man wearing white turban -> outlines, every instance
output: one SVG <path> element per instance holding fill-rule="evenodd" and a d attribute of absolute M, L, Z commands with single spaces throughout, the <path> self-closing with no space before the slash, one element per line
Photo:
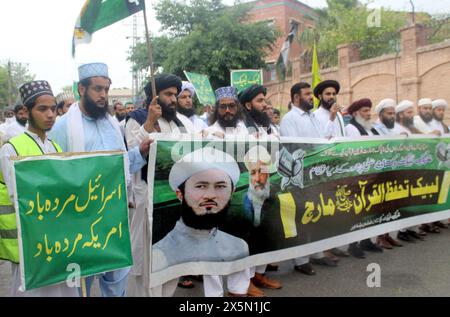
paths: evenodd
<path fill-rule="evenodd" d="M 432 122 L 433 118 L 432 101 L 430 98 L 423 98 L 418 101 L 418 114 L 414 118 L 414 125 L 421 133 L 426 134 L 433 134 L 439 136 L 441 135 L 441 132 L 433 127 Z"/>
<path fill-rule="evenodd" d="M 251 255 L 258 253 L 259 245 L 265 242 L 261 237 L 260 226 L 265 215 L 263 209 L 263 203 L 271 196 L 270 174 L 276 172 L 275 164 L 272 163 L 272 158 L 265 147 L 258 145 L 249 149 L 244 158 L 245 165 L 249 173 L 249 186 L 247 194 L 244 199 L 244 207 L 243 209 L 245 218 L 252 224 L 250 230 L 248 230 L 248 240 L 250 244 Z M 272 289 L 281 289 L 282 285 L 278 280 L 270 279 L 264 274 L 266 273 L 267 265 L 262 265 L 250 268 L 252 279 L 251 289 L 247 294 L 255 296 L 264 296 L 264 292 L 257 287 Z"/>
<path fill-rule="evenodd" d="M 445 111 L 448 107 L 448 103 L 443 99 L 437 99 L 432 102 L 433 118 L 433 119 L 430 125 L 435 129 L 441 132 L 441 134 L 448 134 L 449 130 L 448 126 L 444 123 Z"/>
<path fill-rule="evenodd" d="M 400 134 L 408 135 L 415 134 L 420 134 L 420 132 L 414 125 L 414 102 L 407 100 L 403 100 L 397 105 L 395 109 L 396 117 L 397 129 Z"/>
<path fill-rule="evenodd" d="M 233 261 L 247 257 L 249 253 L 247 243 L 241 239 L 219 230 L 218 226 L 225 221 L 230 201 L 240 176 L 240 170 L 234 158 L 224 152 L 211 148 L 205 148 L 193 152 L 185 156 L 172 166 L 169 176 L 169 185 L 176 193 L 178 199 L 182 202 L 181 209 L 181 218 L 177 221 L 175 228 L 153 246 L 152 255 L 152 270 L 156 272 L 177 264 L 200 261 L 223 262 Z M 231 295 L 245 296 L 250 282 L 250 276 L 249 269 L 228 275 L 228 288 Z M 205 293 L 209 296 L 223 296 L 222 278 L 215 276 L 204 276 L 205 282 Z M 155 288 L 159 293 L 153 291 L 153 295 L 172 296 L 177 284 L 177 279 L 165 283 L 161 288 Z"/>
<path fill-rule="evenodd" d="M 379 133 L 381 135 L 398 135 L 399 133 L 398 128 L 396 122 L 395 110 L 396 104 L 395 100 L 388 98 L 381 100 L 379 104 L 375 107 L 375 111 L 378 115 L 378 120 L 375 122 L 374 127 Z"/>
<path fill-rule="evenodd" d="M 209 126 L 195 114 L 195 108 L 193 103 L 193 99 L 195 95 L 195 89 L 193 85 L 189 82 L 183 81 L 182 84 L 182 88 L 177 98 L 178 103 L 177 108 L 177 112 L 182 114 L 191 120 L 195 132 L 201 132 Z"/>

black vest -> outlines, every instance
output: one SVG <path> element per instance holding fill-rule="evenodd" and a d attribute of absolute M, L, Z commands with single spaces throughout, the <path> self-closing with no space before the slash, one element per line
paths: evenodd
<path fill-rule="evenodd" d="M 369 135 L 364 127 L 358 123 L 355 119 L 356 118 L 352 118 L 349 123 L 356 127 L 362 136 L 367 136 Z M 379 135 L 379 132 L 374 128 L 372 128 L 371 131 L 374 135 Z"/>

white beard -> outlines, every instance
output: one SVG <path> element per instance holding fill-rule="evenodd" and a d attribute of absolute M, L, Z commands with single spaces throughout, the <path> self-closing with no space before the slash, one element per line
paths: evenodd
<path fill-rule="evenodd" d="M 364 120 L 358 113 L 355 117 L 356 122 L 360 124 L 362 126 L 367 130 L 371 130 L 372 128 L 372 124 L 370 120 Z"/>
<path fill-rule="evenodd" d="M 14 122 L 15 121 L 15 117 L 10 117 L 12 118 L 6 118 L 5 121 L 6 124 L 10 124 Z"/>
<path fill-rule="evenodd" d="M 261 221 L 261 213 L 263 204 L 266 199 L 270 197 L 270 184 L 269 179 L 268 179 L 266 184 L 263 189 L 261 189 L 255 190 L 255 189 L 253 184 L 249 184 L 248 195 L 249 198 L 252 203 L 254 211 L 254 221 L 253 225 L 257 227 L 260 225 Z"/>

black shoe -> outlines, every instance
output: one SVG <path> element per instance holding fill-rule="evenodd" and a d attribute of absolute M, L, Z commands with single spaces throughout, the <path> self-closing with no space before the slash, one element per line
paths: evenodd
<path fill-rule="evenodd" d="M 179 278 L 179 281 L 177 285 L 178 287 L 188 289 L 194 288 L 195 286 L 192 280 L 187 276 L 183 276 Z"/>
<path fill-rule="evenodd" d="M 326 266 L 335 267 L 337 266 L 337 263 L 329 258 L 325 257 L 318 259 L 310 258 L 310 262 L 313 264 Z"/>
<path fill-rule="evenodd" d="M 346 251 L 344 251 L 338 248 L 334 248 L 329 251 L 336 256 L 343 257 L 348 257 L 351 255 Z"/>
<path fill-rule="evenodd" d="M 443 229 L 447 229 L 449 228 L 448 224 L 443 223 L 439 221 L 435 222 L 433 224 L 438 227 Z"/>
<path fill-rule="evenodd" d="M 274 264 L 268 264 L 266 267 L 266 271 L 278 271 L 279 266 Z"/>
<path fill-rule="evenodd" d="M 316 273 L 313 268 L 311 264 L 310 263 L 306 263 L 306 264 L 294 266 L 294 269 L 297 271 L 306 275 L 312 276 L 316 274 Z"/>
<path fill-rule="evenodd" d="M 383 252 L 383 249 L 379 246 L 375 244 L 370 240 L 372 239 L 364 239 L 366 240 L 362 240 L 359 244 L 359 247 L 364 251 L 376 252 L 381 253 Z"/>
<path fill-rule="evenodd" d="M 363 259 L 366 257 L 364 251 L 359 248 L 357 244 L 358 243 L 351 243 L 349 246 L 348 251 L 351 255 L 357 258 L 359 258 Z"/>
<path fill-rule="evenodd" d="M 406 232 L 399 231 L 397 235 L 397 239 L 408 242 L 412 242 L 413 243 L 415 242 L 413 238 Z"/>
<path fill-rule="evenodd" d="M 416 232 L 412 230 L 406 230 L 406 233 L 411 237 L 418 240 L 422 240 L 423 242 L 424 238 L 424 237 L 420 235 Z"/>

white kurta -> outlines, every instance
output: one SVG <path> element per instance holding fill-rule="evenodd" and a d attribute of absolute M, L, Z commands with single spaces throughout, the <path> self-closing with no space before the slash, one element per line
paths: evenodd
<path fill-rule="evenodd" d="M 221 231 L 216 228 L 211 230 L 197 230 L 187 226 L 180 220 L 176 224 L 175 228 L 170 232 L 161 240 L 153 246 L 152 261 L 152 269 L 156 272 L 177 264 L 200 261 L 224 262 L 233 261 L 247 257 L 249 252 L 247 243 L 241 239 Z M 163 285 L 161 295 L 164 296 L 172 296 L 175 291 L 176 280 L 172 280 Z M 240 292 L 245 294 L 248 288 L 250 280 L 248 270 L 247 273 L 246 284 Z M 230 283 L 230 277 L 240 281 L 239 272 L 229 276 L 228 282 Z M 207 287 L 213 285 L 209 281 L 205 287 L 205 294 L 208 290 Z M 218 282 L 218 277 L 213 277 L 212 282 Z M 222 286 L 220 281 L 219 285 Z"/>
<path fill-rule="evenodd" d="M 194 115 L 189 118 L 193 125 L 193 128 L 195 132 L 202 132 L 202 131 L 207 129 L 208 127 L 208 126 L 201 118 L 196 115 Z"/>
<path fill-rule="evenodd" d="M 407 128 L 397 123 L 396 124 L 394 128 L 394 129 L 396 133 L 397 134 L 401 134 L 412 135 L 413 133 Z"/>
<path fill-rule="evenodd" d="M 16 297 L 80 297 L 76 287 L 72 288 L 68 287 L 66 283 L 44 287 L 24 292 L 19 291 L 20 283 L 20 265 L 11 262 L 12 273 L 11 296 Z M 5 183 L 8 189 L 8 193 L 12 202 L 14 193 L 12 189 L 12 171 L 10 168 L 11 162 L 10 158 L 18 155 L 17 154 L 14 148 L 11 144 L 5 144 L 0 151 L 0 163 Z M 56 150 L 53 144 L 47 139 L 43 142 L 38 135 L 29 131 L 25 131 L 39 146 L 45 154 L 55 153 Z"/>
<path fill-rule="evenodd" d="M 3 135 L 2 142 L 5 143 L 9 141 L 9 139 L 10 139 L 21 134 L 27 130 L 27 126 L 23 126 L 20 124 L 15 120 L 10 124 L 8 125 L 4 128 L 5 130 L 5 134 Z"/>
<path fill-rule="evenodd" d="M 398 135 L 400 134 L 398 126 L 398 123 L 394 123 L 394 127 L 391 129 L 390 129 L 378 119 L 374 125 L 374 127 L 378 132 L 381 135 Z"/>
<path fill-rule="evenodd" d="M 345 128 L 347 136 L 350 137 L 363 137 L 358 129 L 352 124 L 348 124 Z M 367 132 L 368 136 L 372 136 L 374 135 L 372 131 L 365 128 L 363 129 Z"/>
<path fill-rule="evenodd" d="M 342 137 L 346 136 L 345 125 L 341 114 L 338 112 L 334 121 L 330 121 L 330 111 L 322 107 L 319 107 L 314 113 L 315 116 L 322 126 L 325 127 L 328 125 L 332 126 L 331 127 L 330 132 L 331 130 L 331 135 L 326 135 L 325 137 L 329 138 L 334 137 Z"/>
<path fill-rule="evenodd" d="M 431 124 L 431 120 L 429 123 L 424 122 L 422 118 L 419 116 L 415 116 L 414 119 L 414 125 L 420 132 L 424 134 L 428 134 L 435 130 L 432 126 Z"/>
<path fill-rule="evenodd" d="M 298 137 L 321 138 L 325 138 L 326 135 L 332 135 L 332 131 L 333 127 L 330 120 L 324 128 L 321 124 L 319 120 L 315 117 L 315 113 L 310 112 L 306 112 L 295 106 L 292 107 L 292 108 L 283 118 L 280 125 L 280 130 L 281 136 L 290 137 Z"/>
<path fill-rule="evenodd" d="M 323 127 L 313 112 L 306 112 L 297 107 L 292 104 L 292 108 L 283 118 L 280 125 L 280 132 L 282 137 L 298 137 L 319 138 L 323 138 L 327 135 L 332 135 L 332 122 L 327 123 L 326 127 Z M 302 265 L 309 262 L 309 256 L 302 257 L 294 258 L 294 265 Z M 325 256 L 320 252 L 312 255 L 315 258 L 321 258 Z"/>
<path fill-rule="evenodd" d="M 444 129 L 443 122 L 438 121 L 435 119 L 434 119 L 430 122 L 430 126 L 433 130 L 437 130 L 441 132 L 441 134 L 445 134 L 446 133 Z"/>
<path fill-rule="evenodd" d="M 219 137 L 213 135 L 217 132 L 224 134 L 226 136 L 243 136 L 248 134 L 248 130 L 243 121 L 238 121 L 236 128 L 226 128 L 226 129 L 221 126 L 217 120 L 213 125 L 209 126 L 206 130 L 208 134 L 207 138 L 217 138 Z"/>

